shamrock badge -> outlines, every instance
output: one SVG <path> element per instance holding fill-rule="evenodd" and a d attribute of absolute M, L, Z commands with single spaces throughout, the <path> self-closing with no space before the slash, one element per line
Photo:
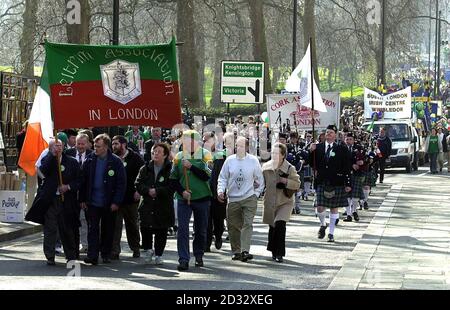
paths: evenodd
<path fill-rule="evenodd" d="M 65 170 L 65 166 L 63 165 L 61 165 L 61 172 L 64 172 Z"/>
<path fill-rule="evenodd" d="M 164 180 L 165 180 L 163 176 L 162 175 L 159 179 L 159 182 L 164 182 Z"/>
<path fill-rule="evenodd" d="M 109 170 L 108 173 L 109 176 L 112 177 L 113 177 L 115 173 L 114 170 Z"/>
<path fill-rule="evenodd" d="M 336 154 L 336 153 L 332 151 L 331 153 L 330 151 L 330 157 L 334 157 Z"/>
<path fill-rule="evenodd" d="M 124 167 L 127 167 L 127 162 L 123 162 Z"/>

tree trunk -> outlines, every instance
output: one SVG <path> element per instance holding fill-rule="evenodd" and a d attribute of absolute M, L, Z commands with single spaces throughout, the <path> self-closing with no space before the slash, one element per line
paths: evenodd
<path fill-rule="evenodd" d="M 278 89 L 278 82 L 281 76 L 281 72 L 279 68 L 277 67 L 273 67 L 273 72 L 272 85 L 272 89 L 274 93 L 277 93 Z"/>
<path fill-rule="evenodd" d="M 312 65 L 314 69 L 314 77 L 317 85 L 320 89 L 320 82 L 318 70 L 317 54 L 316 47 L 315 19 L 315 0 L 305 0 L 304 9 L 303 19 L 304 41 L 305 51 L 309 44 L 309 39 L 312 38 Z"/>
<path fill-rule="evenodd" d="M 179 48 L 180 85 L 181 87 L 181 98 L 187 101 L 190 107 L 200 107 L 200 96 L 198 74 L 198 70 L 199 64 L 197 58 L 195 44 L 194 4 L 194 0 L 177 0 L 177 34 L 178 40 L 185 43 Z"/>
<path fill-rule="evenodd" d="M 89 0 L 77 0 L 80 4 L 80 24 L 75 23 L 73 24 L 66 23 L 67 39 L 67 43 L 82 44 L 90 44 L 89 32 L 90 28 L 91 10 L 89 3 Z M 69 8 L 65 13 L 70 14 L 73 8 Z M 65 0 L 66 4 L 70 1 L 69 0 Z"/>
<path fill-rule="evenodd" d="M 217 9 L 217 20 L 215 32 L 215 46 L 214 69 L 214 76 L 213 89 L 212 94 L 211 107 L 220 107 L 221 103 L 220 96 L 221 91 L 220 87 L 221 69 L 221 62 L 225 57 L 225 36 L 221 26 L 224 26 L 226 10 L 223 4 Z"/>
<path fill-rule="evenodd" d="M 330 67 L 328 69 L 328 76 L 327 74 L 328 81 L 328 85 L 329 91 L 332 91 L 334 85 L 333 81 L 333 77 L 334 69 L 332 65 L 330 65 Z"/>
<path fill-rule="evenodd" d="M 201 107 L 205 106 L 205 85 L 206 79 L 205 74 L 205 70 L 206 56 L 205 58 L 206 45 L 205 30 L 203 26 L 199 26 L 199 31 L 196 32 L 196 43 L 198 59 L 198 63 L 199 69 L 198 68 L 199 84 L 199 104 Z"/>
<path fill-rule="evenodd" d="M 22 36 L 19 42 L 20 49 L 21 55 L 21 74 L 32 77 L 34 74 L 34 60 L 35 38 L 37 18 L 38 1 L 32 0 L 26 0 L 25 6 L 25 10 L 23 14 L 23 23 Z"/>
<path fill-rule="evenodd" d="M 272 92 L 271 82 L 269 72 L 269 61 L 267 45 L 266 40 L 264 19 L 263 10 L 263 2 L 259 0 L 248 0 L 249 6 L 252 33 L 253 45 L 253 55 L 255 61 L 262 61 L 265 63 L 264 82 L 264 93 L 267 94 L 273 93 Z"/>

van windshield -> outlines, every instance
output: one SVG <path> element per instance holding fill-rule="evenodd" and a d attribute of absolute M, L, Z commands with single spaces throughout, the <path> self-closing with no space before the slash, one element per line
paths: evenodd
<path fill-rule="evenodd" d="M 378 135 L 380 127 L 384 127 L 386 129 L 387 135 L 392 141 L 411 141 L 412 139 L 410 131 L 407 124 L 386 124 L 380 125 L 375 124 L 374 126 L 373 135 Z M 368 125 L 364 125 L 364 129 L 367 129 Z"/>

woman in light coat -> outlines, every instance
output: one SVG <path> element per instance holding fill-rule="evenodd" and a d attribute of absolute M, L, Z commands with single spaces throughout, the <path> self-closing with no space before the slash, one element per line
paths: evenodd
<path fill-rule="evenodd" d="M 294 194 L 300 187 L 300 180 L 295 168 L 286 159 L 287 149 L 284 144 L 276 143 L 272 149 L 272 160 L 263 165 L 263 172 L 266 189 L 264 199 L 263 222 L 269 225 L 268 243 L 267 250 L 272 252 L 272 259 L 280 263 L 283 262 L 283 256 L 285 256 L 285 248 L 286 224 L 289 220 L 294 206 Z"/>

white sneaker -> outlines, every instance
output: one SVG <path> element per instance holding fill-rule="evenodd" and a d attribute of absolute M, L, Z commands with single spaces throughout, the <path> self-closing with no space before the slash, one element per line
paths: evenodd
<path fill-rule="evenodd" d="M 158 265 L 162 265 L 164 262 L 162 258 L 162 256 L 155 256 L 155 264 Z"/>
<path fill-rule="evenodd" d="M 153 249 L 149 249 L 151 250 L 147 250 L 143 252 L 144 261 L 146 264 L 150 264 L 152 261 L 152 260 L 154 253 Z"/>

